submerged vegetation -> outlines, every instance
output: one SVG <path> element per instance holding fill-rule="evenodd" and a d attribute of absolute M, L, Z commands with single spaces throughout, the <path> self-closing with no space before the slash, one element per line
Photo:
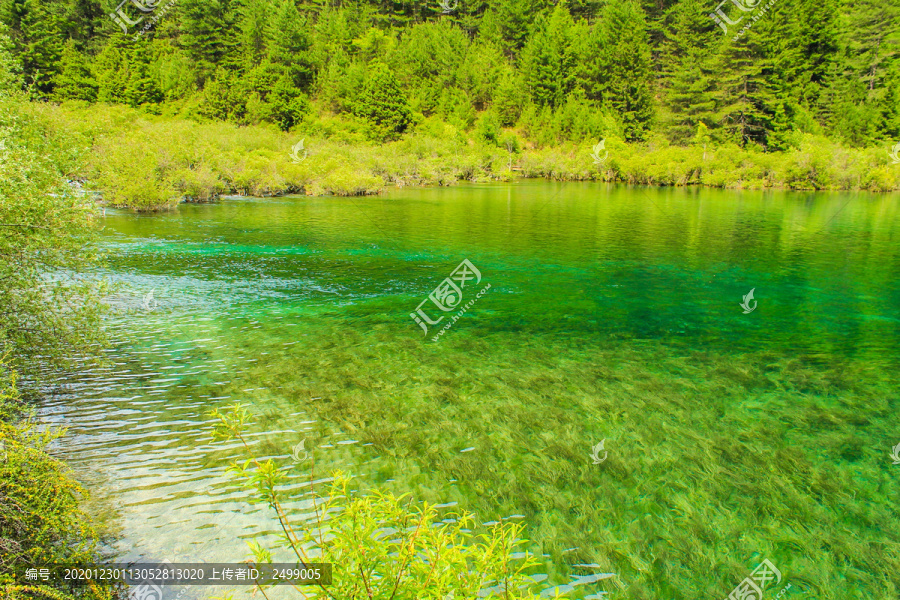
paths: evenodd
<path fill-rule="evenodd" d="M 239 403 L 226 411 L 213 411 L 212 416 L 218 420 L 214 433 L 217 440 L 240 440 L 251 457 L 242 464 L 233 463 L 232 470 L 238 478 L 254 489 L 254 501 L 267 503 L 282 534 L 280 548 L 289 550 L 293 560 L 303 563 L 330 563 L 333 570 L 332 585 L 309 588 L 306 597 L 351 600 L 356 598 L 440 600 L 501 597 L 505 600 L 535 600 L 534 582 L 528 575 L 528 569 L 536 564 L 534 557 L 520 551 L 528 542 L 520 537 L 523 527 L 514 523 L 498 523 L 477 536 L 472 532 L 473 516 L 466 514 L 446 514 L 438 521 L 438 510 L 427 504 L 413 503 L 412 498 L 377 492 L 362 496 L 351 490 L 351 479 L 339 472 L 335 473 L 328 494 L 323 496 L 316 490 L 311 470 L 308 500 L 314 519 L 294 524 L 284 508 L 287 468 L 279 468 L 271 458 L 261 462 L 253 453 L 244 436 L 251 414 Z M 273 552 L 255 540 L 248 543 L 257 563 L 273 562 Z"/>
<path fill-rule="evenodd" d="M 287 399 L 312 398 L 308 411 L 321 421 L 323 441 L 339 430 L 371 447 L 365 466 L 383 489 L 413 490 L 416 497 L 436 502 L 461 499 L 483 520 L 523 513 L 529 525 L 530 552 L 545 556 L 544 569 L 558 577 L 573 565 L 596 564 L 599 571 L 618 573 L 603 589 L 631 599 L 723 597 L 763 558 L 772 560 L 792 584 L 791 595 L 829 600 L 893 596 L 898 588 L 897 511 L 890 491 L 896 479 L 882 441 L 891 439 L 897 420 L 891 405 L 898 389 L 890 375 L 897 363 L 874 366 L 866 360 L 848 361 L 831 352 L 788 358 L 769 350 L 733 354 L 716 349 L 694 350 L 645 340 L 602 343 L 577 333 L 530 335 L 527 342 L 495 322 L 512 311 L 495 305 L 476 327 L 477 336 L 463 333 L 433 345 L 412 344 L 377 317 L 370 317 L 371 329 L 305 328 L 319 340 L 303 349 L 283 346 L 288 336 L 258 338 L 256 355 L 271 353 L 275 358 L 248 368 L 240 381 L 216 390 L 217 395 L 236 394 L 249 383 L 279 390 L 280 403 L 269 407 L 268 430 L 285 429 L 291 421 L 270 414 L 297 406 Z M 590 446 L 605 438 L 609 456 L 600 466 L 590 462 Z M 258 451 L 267 455 L 285 454 L 285 448 L 266 444 Z M 235 342 L 242 349 L 250 348 L 250 336 Z M 847 595 L 847 584 L 860 593 Z"/>

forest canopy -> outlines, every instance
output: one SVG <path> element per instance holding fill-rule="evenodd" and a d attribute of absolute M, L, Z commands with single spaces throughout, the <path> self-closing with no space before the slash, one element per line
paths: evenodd
<path fill-rule="evenodd" d="M 463 129 L 517 127 L 530 139 L 544 144 L 609 135 L 636 142 L 658 133 L 677 145 L 709 140 L 777 151 L 796 147 L 803 134 L 823 135 L 850 147 L 870 146 L 900 137 L 898 109 L 900 0 L 863 0 L 832 3 L 807 0 L 732 0 L 715 5 L 715 0 L 629 0 L 613 2 L 586 0 L 444 0 L 437 2 L 334 2 L 275 0 L 126 0 L 1 0 L 0 15 L 13 69 L 35 100 L 121 103 L 153 113 L 243 125 L 269 123 L 289 131 L 310 111 L 329 112 L 369 122 L 372 140 L 393 139 L 415 125 L 417 117 L 437 117 Z"/>

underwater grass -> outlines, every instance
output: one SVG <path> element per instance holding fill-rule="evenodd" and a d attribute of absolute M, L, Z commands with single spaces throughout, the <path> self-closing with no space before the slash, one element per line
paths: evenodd
<path fill-rule="evenodd" d="M 301 405 L 320 418 L 323 427 L 337 429 L 371 446 L 378 456 L 367 463 L 372 484 L 432 502 L 455 502 L 486 520 L 523 513 L 536 552 L 546 555 L 545 570 L 558 580 L 579 571 L 571 565 L 593 563 L 619 577 L 600 585 L 621 586 L 618 596 L 643 599 L 724 596 L 766 557 L 774 563 L 793 586 L 789 593 L 824 599 L 895 597 L 900 585 L 897 505 L 890 499 L 900 476 L 887 455 L 899 419 L 891 408 L 899 396 L 895 380 L 881 367 L 836 357 L 792 357 L 765 351 L 737 354 L 676 348 L 652 341 L 599 342 L 562 336 L 495 333 L 480 338 L 458 333 L 430 346 L 381 324 L 362 331 L 333 322 L 288 348 L 274 327 L 239 341 L 246 353 L 269 352 L 265 360 L 242 367 L 230 393 L 244 397 L 239 388 L 249 381 L 279 392 L 267 400 L 260 424 L 267 431 L 283 430 L 282 414 Z M 605 438 L 608 460 L 592 465 L 590 447 Z M 268 438 L 276 455 L 283 440 Z"/>
<path fill-rule="evenodd" d="M 560 205 L 550 203 L 557 186 L 529 183 L 530 196 L 497 186 L 411 192 L 396 201 L 264 200 L 195 207 L 153 219 L 122 215 L 109 226 L 117 234 L 112 269 L 140 289 L 157 288 L 160 310 L 124 322 L 121 358 L 140 381 L 98 393 L 97 410 L 136 413 L 169 445 L 147 463 L 162 466 L 160 478 L 121 495 L 145 500 L 168 493 L 166 461 L 171 454 L 194 456 L 190 469 L 170 473 L 190 503 L 170 499 L 142 506 L 142 516 L 179 508 L 179 519 L 196 518 L 198 526 L 169 523 L 165 531 L 132 523 L 122 543 L 142 551 L 167 543 L 185 550 L 210 535 L 197 503 L 232 511 L 242 496 L 223 484 L 219 473 L 234 451 L 197 445 L 205 411 L 239 401 L 253 410 L 255 453 L 289 467 L 293 447 L 303 440 L 316 457 L 316 472 L 351 471 L 359 487 L 476 513 L 478 521 L 521 520 L 549 587 L 598 570 L 617 577 L 576 587 L 571 596 L 606 591 L 619 598 L 723 598 L 765 558 L 781 569 L 790 598 L 893 598 L 897 589 L 897 507 L 891 496 L 900 475 L 888 455 L 897 431 L 898 321 L 893 317 L 894 203 L 890 197 L 709 194 L 693 205 L 678 200 L 695 190 L 673 190 L 645 197 L 640 191 L 598 193 L 593 184 L 576 184 Z M 437 344 L 428 343 L 408 314 L 465 253 L 494 287 Z M 241 519 L 219 556 L 241 552 L 240 537 L 269 534 L 264 522 Z M 289 510 L 303 519 L 307 469 L 295 463 Z M 752 285 L 758 287 L 759 310 L 743 316 L 737 303 Z M 591 448 L 603 439 L 609 454 L 603 464 L 592 464 Z M 107 445 L 110 454 L 138 443 L 119 438 Z M 509 205 L 522 209 L 503 221 Z"/>
<path fill-rule="evenodd" d="M 271 459 L 259 460 L 246 437 L 253 419 L 245 407 L 237 403 L 224 411 L 214 410 L 210 415 L 218 421 L 212 435 L 218 441 L 240 441 L 247 457 L 242 464 L 235 460 L 230 469 L 233 475 L 254 492 L 253 501 L 268 504 L 283 533 L 279 546 L 290 549 L 299 564 L 326 563 L 334 569 L 330 584 L 314 588 L 303 596 L 353 600 L 357 598 L 407 598 L 448 600 L 454 598 L 501 597 L 507 600 L 536 600 L 537 596 L 529 591 L 536 583 L 525 572 L 536 563 L 536 557 L 516 550 L 528 542 L 520 536 L 524 527 L 515 523 L 495 524 L 479 535 L 473 533 L 474 520 L 471 515 L 450 513 L 438 521 L 438 509 L 427 504 L 414 504 L 407 497 L 376 492 L 360 496 L 351 487 L 351 478 L 339 471 L 332 472 L 331 485 L 326 494 L 317 492 L 311 466 L 309 494 L 315 516 L 314 526 L 294 524 L 284 508 L 283 500 L 291 495 L 286 489 L 292 469 L 280 467 Z M 272 562 L 274 552 L 255 540 L 248 543 L 257 563 Z M 257 583 L 256 588 L 264 595 L 266 586 Z M 614 574 L 604 574 L 597 577 L 608 578 Z"/>

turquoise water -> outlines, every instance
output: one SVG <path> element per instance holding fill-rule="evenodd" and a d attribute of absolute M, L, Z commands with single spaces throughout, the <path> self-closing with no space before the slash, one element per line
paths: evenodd
<path fill-rule="evenodd" d="M 778 567 L 789 598 L 900 598 L 900 514 L 896 500 L 900 471 L 889 455 L 900 440 L 900 334 L 900 205 L 896 196 L 638 188 L 590 183 L 527 183 L 396 190 L 373 198 L 234 198 L 151 217 L 108 211 L 105 238 L 110 252 L 107 277 L 121 286 L 112 302 L 110 365 L 68 378 L 43 408 L 44 418 L 70 427 L 60 451 L 94 494 L 89 506 L 120 560 L 239 561 L 248 555 L 245 539 L 272 539 L 277 523 L 224 471 L 230 461 L 243 456 L 238 444 L 212 443 L 210 409 L 244 401 L 256 417 L 249 433 L 255 452 L 291 470 L 292 514 L 308 516 L 309 461 L 293 462 L 292 449 L 300 442 L 314 453 L 316 486 L 338 467 L 354 475 L 360 489 L 384 489 L 474 513 L 482 523 L 507 518 L 523 523 L 533 551 L 545 559 L 537 574 L 545 588 L 604 571 L 617 577 L 561 589 L 572 597 L 667 598 L 724 597 L 766 557 Z M 428 300 L 423 309 L 430 319 L 447 316 L 426 335 L 410 315 L 466 258 L 480 273 L 480 281 L 467 280 L 457 309 L 443 312 Z M 433 336 L 472 299 L 473 304 L 434 342 Z"/>

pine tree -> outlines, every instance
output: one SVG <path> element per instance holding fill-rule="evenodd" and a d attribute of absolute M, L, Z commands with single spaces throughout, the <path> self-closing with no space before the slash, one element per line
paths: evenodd
<path fill-rule="evenodd" d="M 268 0 L 245 0 L 238 11 L 237 26 L 239 30 L 239 38 L 243 67 L 248 69 L 257 66 L 265 59 L 267 51 L 267 31 L 273 9 L 272 1 Z"/>
<path fill-rule="evenodd" d="M 405 131 L 412 119 L 411 111 L 405 95 L 397 83 L 394 73 L 383 63 L 376 63 L 370 66 L 370 71 L 365 84 L 364 89 L 354 110 L 356 115 L 366 120 L 370 128 L 370 138 L 379 141 L 385 141 L 397 138 L 399 134 Z"/>
<path fill-rule="evenodd" d="M 159 103 L 162 99 L 162 93 L 155 79 L 151 76 L 149 66 L 149 53 L 146 43 L 136 43 L 128 56 L 128 77 L 124 93 L 124 99 L 131 107 L 136 107 Z"/>
<path fill-rule="evenodd" d="M 900 32 L 900 0 L 862 0 L 845 6 L 846 18 L 839 39 L 840 47 L 829 71 L 820 103 L 822 117 L 828 122 L 830 131 L 847 142 L 856 145 L 868 144 L 895 131 L 896 94 L 894 90 Z"/>
<path fill-rule="evenodd" d="M 82 53 L 77 50 L 74 40 L 69 40 L 64 47 L 60 63 L 60 72 L 55 79 L 54 97 L 59 100 L 70 99 L 93 101 L 97 98 L 98 84 L 90 70 L 87 59 Z"/>
<path fill-rule="evenodd" d="M 511 73 L 501 79 L 495 93 L 493 105 L 501 125 L 507 127 L 515 125 L 518 120 L 526 100 L 522 82 Z"/>
<path fill-rule="evenodd" d="M 881 134 L 888 139 L 895 140 L 900 138 L 900 65 L 894 63 L 885 78 L 884 82 L 885 88 L 884 98 L 881 104 L 882 108 L 881 113 Z"/>
<path fill-rule="evenodd" d="M 284 68 L 284 72 L 297 89 L 306 90 L 310 87 L 315 75 L 315 69 L 310 52 L 311 41 L 310 30 L 306 21 L 298 12 L 292 0 L 281 0 L 277 6 L 275 14 L 267 33 L 267 44 L 269 51 L 269 60 L 274 64 L 280 65 Z"/>
<path fill-rule="evenodd" d="M 276 84 L 271 95 L 272 112 L 280 128 L 284 131 L 288 131 L 301 120 L 302 116 L 308 111 L 308 104 L 304 95 L 295 87 L 291 78 L 284 75 Z"/>
<path fill-rule="evenodd" d="M 794 81 L 803 81 L 803 85 L 795 87 L 797 101 L 815 110 L 820 106 L 820 98 L 826 85 L 827 76 L 836 58 L 839 46 L 838 4 L 813 0 L 799 0 L 796 12 L 791 17 L 798 22 L 798 35 L 796 46 L 801 49 L 802 62 L 798 65 L 785 65 L 795 69 Z"/>
<path fill-rule="evenodd" d="M 407 89 L 414 90 L 413 102 L 417 110 L 427 115 L 436 111 L 444 90 L 458 85 L 469 42 L 464 32 L 449 20 L 417 24 L 405 30 L 395 51 L 389 57 L 399 79 Z"/>
<path fill-rule="evenodd" d="M 446 20 L 414 25 L 403 32 L 401 40 L 391 57 L 394 65 L 406 85 L 432 85 L 440 87 L 454 85 L 465 60 L 469 42 L 464 32 L 457 26 Z"/>
<path fill-rule="evenodd" d="M 632 0 L 619 3 L 609 3 L 604 8 L 597 29 L 597 34 L 601 50 L 598 87 L 601 93 L 603 105 L 617 113 L 627 140 L 642 139 L 649 127 L 653 112 L 653 80 L 651 54 L 645 18 L 641 7 Z"/>
<path fill-rule="evenodd" d="M 232 13 L 231 0 L 180 0 L 180 9 L 182 32 L 179 42 L 196 65 L 196 69 L 201 81 L 207 79 L 218 67 L 234 67 L 240 58 L 233 52 L 236 45 L 234 41 L 237 32 L 233 22 L 238 16 Z"/>
<path fill-rule="evenodd" d="M 108 23 L 109 18 L 98 0 L 68 0 L 61 6 L 63 10 L 60 20 L 65 37 L 76 42 L 76 48 L 83 51 L 86 45 L 102 27 Z"/>
<path fill-rule="evenodd" d="M 209 119 L 226 121 L 230 116 L 232 107 L 229 96 L 229 87 L 227 80 L 223 83 L 216 77 L 212 77 L 207 79 L 203 89 L 203 99 L 198 109 L 200 115 Z"/>
<path fill-rule="evenodd" d="M 0 22 L 0 97 L 9 95 L 21 90 L 22 85 L 21 74 L 21 66 L 14 55 L 14 44 L 7 34 L 5 25 Z"/>
<path fill-rule="evenodd" d="M 501 44 L 508 56 L 513 57 L 525 46 L 530 28 L 533 22 L 535 12 L 533 0 L 493 0 L 490 10 L 493 24 L 499 37 L 496 41 Z"/>
<path fill-rule="evenodd" d="M 887 74 L 889 61 L 897 56 L 898 31 L 900 31 L 900 0 L 859 0 L 848 7 L 850 25 L 848 34 L 849 66 L 857 77 L 865 83 L 867 89 L 872 92 L 881 86 L 883 79 Z"/>
<path fill-rule="evenodd" d="M 122 103 L 127 102 L 125 91 L 127 87 L 129 78 L 129 56 L 134 43 L 131 37 L 118 31 L 109 40 L 106 45 L 94 61 L 93 70 L 98 86 L 97 100 L 101 102 Z"/>
<path fill-rule="evenodd" d="M 574 24 L 565 0 L 561 0 L 548 17 L 541 15 L 535 25 L 535 31 L 522 52 L 521 60 L 522 70 L 534 100 L 540 105 L 559 106 L 574 85 L 575 55 L 572 40 Z"/>
<path fill-rule="evenodd" d="M 664 30 L 665 39 L 661 61 L 662 76 L 660 80 L 667 102 L 668 115 L 665 120 L 668 134 L 673 140 L 683 142 L 695 134 L 700 124 L 710 127 L 715 123 L 715 101 L 713 58 L 710 48 L 714 47 L 714 38 L 722 34 L 708 15 L 709 10 L 706 0 L 684 0 L 674 6 L 667 16 L 668 23 Z"/>
<path fill-rule="evenodd" d="M 734 26 L 729 25 L 727 35 L 720 38 L 715 58 L 716 128 L 713 133 L 715 139 L 741 145 L 754 144 L 765 147 L 774 128 L 773 121 L 777 112 L 781 129 L 789 128 L 788 117 L 783 92 L 794 83 L 786 72 L 787 66 L 800 61 L 795 22 L 791 18 L 790 0 L 786 0 L 783 5 L 777 5 L 770 11 L 741 15 L 741 24 Z"/>
<path fill-rule="evenodd" d="M 499 93 L 503 82 L 517 77 L 517 70 L 504 55 L 500 45 L 479 38 L 473 43 L 469 45 L 458 67 L 458 76 L 455 83 L 465 90 L 469 97 L 471 104 L 481 110 L 494 101 Z M 518 86 L 517 92 L 523 93 L 525 88 L 524 83 L 520 81 L 508 84 Z"/>
<path fill-rule="evenodd" d="M 62 37 L 57 18 L 38 0 L 6 0 L 2 13 L 3 22 L 8 26 L 8 33 L 14 45 L 16 56 L 21 65 L 25 85 L 30 87 L 33 93 L 39 96 L 46 96 L 51 92 L 53 80 L 59 69 L 59 61 L 62 51 Z"/>

